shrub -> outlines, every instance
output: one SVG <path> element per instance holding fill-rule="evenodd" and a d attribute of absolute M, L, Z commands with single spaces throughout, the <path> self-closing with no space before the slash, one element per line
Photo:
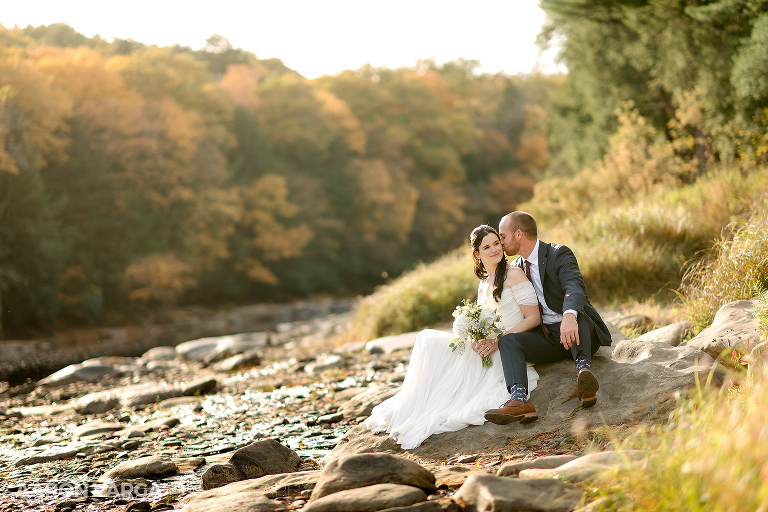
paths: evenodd
<path fill-rule="evenodd" d="M 416 330 L 441 322 L 450 321 L 452 312 L 463 299 L 476 298 L 478 281 L 474 275 L 471 257 L 467 249 L 454 251 L 430 264 L 422 264 L 388 284 L 379 288 L 372 294 L 361 301 L 356 310 L 353 328 L 356 333 L 366 339 Z"/>
<path fill-rule="evenodd" d="M 710 256 L 696 265 L 686 274 L 682 289 L 688 316 L 698 331 L 710 324 L 718 309 L 723 305 L 732 301 L 752 298 L 757 290 L 765 289 L 768 284 L 768 206 L 755 213 L 752 219 L 740 228 L 732 240 L 724 238 L 717 241 Z"/>

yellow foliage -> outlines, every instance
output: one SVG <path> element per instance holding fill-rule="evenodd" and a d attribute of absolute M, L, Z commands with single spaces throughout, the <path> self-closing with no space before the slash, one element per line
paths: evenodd
<path fill-rule="evenodd" d="M 263 73 L 262 69 L 253 65 L 236 64 L 228 66 L 225 74 L 221 81 L 221 87 L 229 94 L 236 104 L 245 108 L 251 112 L 255 112 L 259 105 L 257 94 L 257 89 Z"/>
<path fill-rule="evenodd" d="M 106 59 L 100 54 L 90 49 L 83 47 L 75 48 L 57 49 L 57 52 L 48 52 L 37 60 L 36 64 L 38 69 L 49 76 L 51 84 L 66 91 L 70 98 L 77 104 L 81 104 L 87 100 L 110 97 L 124 97 L 128 92 L 122 77 L 114 71 L 106 68 Z"/>
<path fill-rule="evenodd" d="M 354 200 L 359 212 L 360 231 L 367 242 L 374 243 L 383 235 L 392 235 L 402 242 L 406 241 L 410 232 L 416 211 L 418 192 L 408 181 L 404 170 L 394 165 L 387 165 L 383 160 L 371 160 L 355 159 L 350 164 L 346 172 L 357 179 L 360 189 Z"/>
<path fill-rule="evenodd" d="M 171 254 L 152 254 L 127 267 L 124 273 L 124 280 L 129 292 L 130 301 L 147 305 L 152 304 L 173 305 L 187 288 L 195 284 L 194 280 L 189 275 L 192 270 L 191 266 L 183 262 Z"/>
<path fill-rule="evenodd" d="M 48 161 L 63 162 L 66 158 L 66 151 L 69 144 L 66 120 L 71 113 L 72 105 L 70 98 L 62 91 L 52 86 L 46 78 L 28 62 L 17 56 L 0 54 L 0 82 L 2 89 L 0 96 L 0 133 L 2 140 L 0 147 L 0 170 L 14 174 L 18 172 L 18 158 L 24 158 L 40 168 Z M 22 133 L 21 138 L 17 138 L 17 133 Z"/>

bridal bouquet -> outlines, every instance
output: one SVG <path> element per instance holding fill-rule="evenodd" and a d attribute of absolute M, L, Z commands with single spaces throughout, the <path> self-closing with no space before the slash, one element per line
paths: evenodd
<path fill-rule="evenodd" d="M 503 332 L 501 325 L 501 319 L 495 310 L 485 305 L 479 305 L 472 301 L 464 300 L 461 306 L 457 306 L 453 313 L 454 320 L 452 333 L 456 336 L 449 345 L 453 351 L 459 350 L 463 354 L 466 348 L 465 344 L 484 339 L 495 338 Z M 482 367 L 488 367 L 492 365 L 491 355 L 482 357 Z"/>

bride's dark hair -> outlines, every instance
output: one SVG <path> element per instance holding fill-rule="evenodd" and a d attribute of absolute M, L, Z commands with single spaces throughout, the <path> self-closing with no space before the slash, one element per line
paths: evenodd
<path fill-rule="evenodd" d="M 494 234 L 500 239 L 499 233 L 492 227 L 488 225 L 481 225 L 472 230 L 470 237 L 470 243 L 472 250 L 472 254 L 474 265 L 474 273 L 480 279 L 486 278 L 488 274 L 482 262 L 476 254 L 480 250 L 480 246 L 485 237 L 489 234 Z M 502 249 L 502 258 L 497 267 L 494 278 L 494 284 L 493 297 L 497 302 L 500 300 L 503 289 L 503 284 L 506 278 L 508 266 L 506 255 Z"/>

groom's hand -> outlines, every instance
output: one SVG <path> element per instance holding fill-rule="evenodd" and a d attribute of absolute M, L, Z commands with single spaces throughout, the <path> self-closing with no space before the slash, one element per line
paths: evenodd
<path fill-rule="evenodd" d="M 580 345 L 580 342 L 578 332 L 578 325 L 576 315 L 569 313 L 563 316 L 560 328 L 560 342 L 566 349 L 570 349 L 574 345 Z"/>

